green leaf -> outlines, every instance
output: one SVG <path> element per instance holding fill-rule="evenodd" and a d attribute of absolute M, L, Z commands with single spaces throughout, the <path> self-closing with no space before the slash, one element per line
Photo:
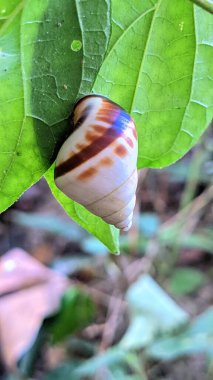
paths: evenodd
<path fill-rule="evenodd" d="M 110 348 L 104 352 L 89 359 L 81 363 L 75 362 L 68 363 L 64 363 L 59 367 L 50 372 L 45 378 L 45 380 L 61 380 L 59 379 L 76 380 L 93 379 L 97 374 L 102 373 L 102 369 L 104 369 L 104 379 L 116 380 L 120 379 L 125 380 L 140 380 L 138 379 L 144 380 L 146 379 L 145 372 L 142 364 L 137 355 L 137 354 L 123 350 L 122 350 L 117 346 L 112 347 L 114 348 Z M 107 370 L 105 373 L 105 368 Z M 131 376 L 128 374 L 132 374 Z"/>
<path fill-rule="evenodd" d="M 116 346 L 115 348 L 111 348 L 107 350 L 107 351 L 88 360 L 74 370 L 73 373 L 74 378 L 79 379 L 77 378 L 82 378 L 86 376 L 90 376 L 93 378 L 97 371 L 103 367 L 109 367 L 118 364 L 126 362 L 126 354 L 123 350 L 119 350 Z"/>
<path fill-rule="evenodd" d="M 186 323 L 188 319 L 187 313 L 175 303 L 159 285 L 148 275 L 143 275 L 128 289 L 127 296 L 127 301 L 133 316 L 139 316 L 140 315 L 144 318 L 148 319 L 146 323 L 142 320 L 144 327 L 147 323 L 155 327 L 155 332 L 167 332 L 180 326 L 181 325 Z M 142 341 L 143 343 L 143 336 Z"/>
<path fill-rule="evenodd" d="M 90 323 L 94 317 L 94 305 L 92 301 L 89 296 L 76 288 L 70 288 L 63 296 L 59 313 L 55 316 L 46 321 L 46 326 L 47 330 L 51 333 L 53 340 L 53 344 L 61 341 L 69 335 Z"/>
<path fill-rule="evenodd" d="M 203 352 L 212 355 L 213 351 L 213 308 L 211 307 L 193 321 L 190 326 L 187 327 L 184 332 L 172 337 L 165 338 L 161 338 L 155 341 L 147 350 L 147 354 L 153 358 L 157 359 L 166 360 L 173 360 L 184 355 L 192 355 Z"/>
<path fill-rule="evenodd" d="M 45 231 L 52 234 L 61 236 L 66 239 L 73 242 L 74 241 L 79 242 L 85 234 L 83 230 L 76 226 L 70 221 L 66 221 L 55 214 L 43 213 L 38 212 L 38 213 L 23 212 L 15 211 L 11 211 L 10 215 L 10 219 L 15 223 L 28 228 L 31 228 Z"/>
<path fill-rule="evenodd" d="M 213 237 L 213 231 L 208 228 L 199 229 L 193 233 L 184 233 L 181 237 L 181 241 L 179 238 L 179 234 L 180 228 L 178 220 L 177 222 L 165 228 L 159 229 L 158 239 L 160 243 L 164 246 L 168 246 L 173 247 L 175 241 L 178 247 L 183 248 L 194 249 L 202 250 L 213 254 L 213 243 L 212 245 Z"/>
<path fill-rule="evenodd" d="M 133 316 L 129 326 L 120 343 L 121 347 L 128 350 L 135 350 L 143 348 L 147 346 L 152 341 L 158 330 L 158 324 L 153 317 L 141 314 L 139 315 Z"/>
<path fill-rule="evenodd" d="M 121 347 L 126 350 L 136 350 L 145 348 L 155 339 L 156 335 L 170 332 L 173 330 L 178 328 L 183 325 L 188 321 L 188 317 L 187 313 L 177 305 L 155 281 L 148 275 L 144 275 L 139 278 L 129 289 L 127 293 L 127 299 L 131 314 L 131 318 L 129 326 L 120 343 Z"/>
<path fill-rule="evenodd" d="M 51 339 L 51 343 L 57 343 L 84 327 L 91 322 L 94 317 L 95 306 L 90 297 L 79 289 L 74 287 L 71 287 L 65 292 L 61 302 L 60 308 L 57 313 L 44 319 L 43 323 L 32 345 L 26 353 L 24 354 L 19 362 L 19 368 L 21 372 L 27 378 L 32 376 L 41 348 Z"/>
<path fill-rule="evenodd" d="M 145 377 L 141 377 L 141 375 L 132 374 L 130 375 L 126 373 L 128 372 L 119 367 L 115 367 L 115 368 L 110 369 L 110 380 L 146 380 L 146 378 Z"/>
<path fill-rule="evenodd" d="M 170 164 L 184 155 L 194 144 L 208 125 L 213 115 L 212 101 L 213 97 L 212 86 L 213 69 L 212 30 L 212 16 L 187 0 L 169 0 L 140 1 L 125 2 L 121 8 L 119 0 L 112 0 L 112 14 L 113 24 L 112 37 L 107 55 L 95 83 L 93 91 L 107 96 L 120 104 L 131 113 L 136 123 L 139 140 L 139 150 L 138 167 L 162 167 Z"/>
<path fill-rule="evenodd" d="M 52 370 L 44 376 L 44 380 L 63 380 L 61 379 L 72 380 L 73 378 L 73 371 L 77 365 L 77 363 L 75 367 L 75 363 L 63 363 L 58 367 Z M 80 379 L 76 377 L 75 380 Z"/>
<path fill-rule="evenodd" d="M 53 194 L 65 210 L 69 216 L 81 226 L 89 232 L 98 238 L 103 244 L 107 246 L 109 250 L 115 253 L 119 253 L 119 231 L 113 226 L 106 223 L 100 218 L 96 216 L 88 211 L 81 205 L 75 202 L 70 199 L 59 190 L 56 186 L 54 182 L 54 164 L 46 174 L 45 177 L 50 187 Z"/>
<path fill-rule="evenodd" d="M 196 231 L 196 233 L 184 236 L 183 237 L 181 244 L 183 246 L 189 248 L 201 249 L 202 250 L 213 254 L 213 231 L 209 228 L 210 229 L 205 228 L 207 229 L 201 229 Z"/>
<path fill-rule="evenodd" d="M 73 39 L 80 38 L 81 32 L 74 0 L 51 1 L 29 0 L 27 2 L 21 1 L 2 26 L 0 32 L 0 79 L 1 83 L 0 92 L 0 153 L 1 157 L 0 166 L 0 212 L 9 207 L 25 190 L 39 179 L 48 168 L 54 155 L 55 147 L 61 140 L 67 127 L 67 123 L 63 123 L 52 126 L 45 125 L 43 121 L 53 124 L 67 117 L 71 105 L 75 100 L 80 86 L 82 71 L 81 64 L 83 53 L 71 51 L 70 44 Z M 0 0 L 0 9 L 2 4 Z"/>
<path fill-rule="evenodd" d="M 123 350 L 119 350 L 116 346 L 115 348 L 109 349 L 105 352 L 90 359 L 85 361 L 81 364 L 74 365 L 69 363 L 64 364 L 50 372 L 46 377 L 45 375 L 45 380 L 59 380 L 63 378 L 69 380 L 75 379 L 75 380 L 79 379 L 84 379 L 85 377 L 90 378 L 94 378 L 95 374 L 103 367 L 109 367 L 118 364 L 122 364 L 127 361 L 126 354 Z"/>
<path fill-rule="evenodd" d="M 200 271 L 192 268 L 185 268 L 181 267 L 183 268 L 178 268 L 173 271 L 172 275 L 169 280 L 169 288 L 172 293 L 177 295 L 186 294 L 190 293 L 197 290 L 198 289 L 203 285 L 205 278 L 204 274 Z"/>

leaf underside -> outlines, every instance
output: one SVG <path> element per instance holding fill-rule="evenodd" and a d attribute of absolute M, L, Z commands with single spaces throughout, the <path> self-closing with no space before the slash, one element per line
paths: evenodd
<path fill-rule="evenodd" d="M 0 79 L 1 83 L 0 90 L 0 153 L 1 157 L 0 170 L 0 211 L 6 210 L 23 192 L 40 178 L 48 168 L 54 157 L 56 147 L 61 141 L 67 128 L 66 123 L 57 123 L 67 118 L 70 105 L 75 101 L 81 81 L 82 69 L 80 64 L 76 65 L 75 53 L 80 55 L 79 60 L 83 58 L 83 52 L 76 53 L 71 51 L 70 44 L 72 40 L 81 35 L 81 31 L 77 16 L 75 4 L 72 0 L 63 0 L 59 3 L 55 1 L 26 1 L 20 1 L 3 25 L 0 31 Z M 68 74 L 75 69 L 75 77 Z M 70 35 L 70 41 L 66 38 L 68 31 Z M 2 5 L 0 0 L 0 10 Z"/>

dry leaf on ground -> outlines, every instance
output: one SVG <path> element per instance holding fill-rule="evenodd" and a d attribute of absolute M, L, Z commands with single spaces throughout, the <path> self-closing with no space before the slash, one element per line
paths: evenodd
<path fill-rule="evenodd" d="M 44 318 L 54 313 L 58 309 L 62 295 L 69 284 L 68 279 L 47 268 L 29 255 L 24 251 L 20 249 L 13 249 L 0 258 L 0 341 L 1 353 L 6 366 L 13 369 L 16 365 L 17 361 L 30 346 L 35 338 Z"/>

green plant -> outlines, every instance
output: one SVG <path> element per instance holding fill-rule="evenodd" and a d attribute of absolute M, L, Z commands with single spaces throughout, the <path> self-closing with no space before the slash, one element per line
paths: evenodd
<path fill-rule="evenodd" d="M 69 215 L 78 223 L 99 239 L 113 252 L 119 252 L 118 231 L 63 195 L 54 185 L 52 164 L 61 143 L 69 132 L 68 118 L 75 101 L 79 96 L 94 92 L 107 96 L 118 103 L 131 113 L 135 120 L 139 137 L 139 147 L 138 168 L 149 167 L 161 168 L 174 162 L 184 155 L 196 142 L 211 120 L 212 114 L 212 39 L 211 32 L 212 16 L 205 10 L 196 6 L 188 0 L 161 0 L 127 1 L 122 3 L 118 0 L 95 0 L 88 2 L 77 0 L 10 0 L 0 0 L 0 105 L 0 152 L 1 156 L 0 171 L 0 212 L 4 211 L 18 199 L 24 191 L 44 175 L 53 193 Z M 213 9 L 211 1 L 195 1 L 209 11 Z"/>

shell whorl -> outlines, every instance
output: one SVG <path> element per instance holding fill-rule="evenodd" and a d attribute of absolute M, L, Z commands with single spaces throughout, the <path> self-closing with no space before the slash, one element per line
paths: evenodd
<path fill-rule="evenodd" d="M 134 123 L 130 116 L 120 107 L 106 98 L 96 95 L 88 95 L 77 102 L 73 110 L 72 121 L 74 125 L 74 130 L 62 146 L 56 159 L 55 176 L 56 185 L 68 196 L 75 201 L 83 205 L 91 212 L 101 217 L 109 224 L 113 224 L 118 228 L 125 230 L 130 228 L 132 221 L 132 216 L 135 203 L 135 193 L 137 185 L 137 172 L 136 168 L 137 156 L 137 136 Z"/>

